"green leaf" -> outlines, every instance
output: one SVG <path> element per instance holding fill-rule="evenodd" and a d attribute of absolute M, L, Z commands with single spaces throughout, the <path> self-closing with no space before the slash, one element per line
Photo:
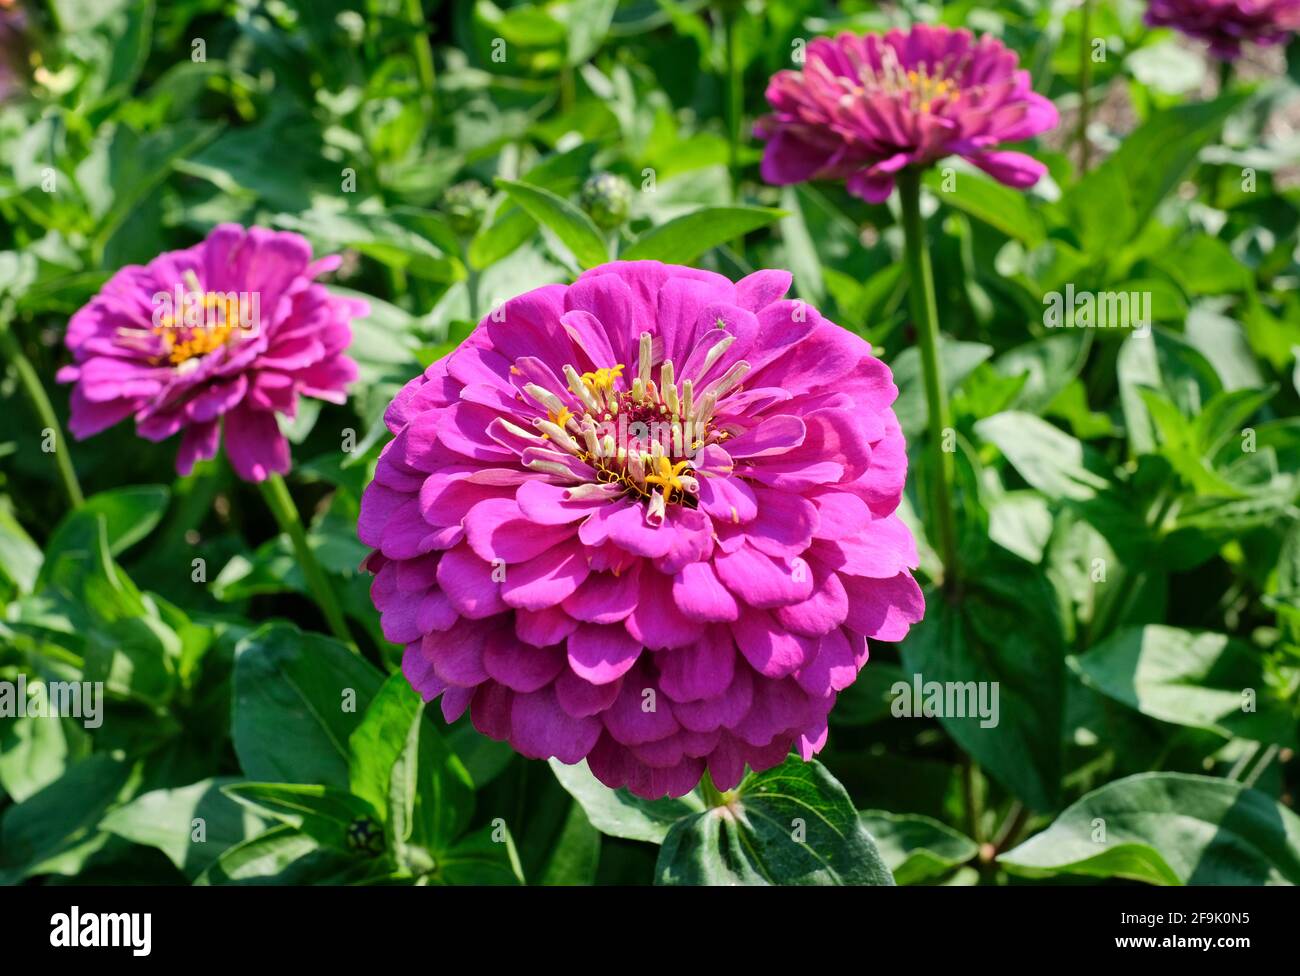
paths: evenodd
<path fill-rule="evenodd" d="M 608 836 L 660 844 L 676 822 L 704 810 L 704 804 L 695 791 L 682 798 L 650 800 L 635 796 L 625 789 L 613 790 L 600 783 L 590 771 L 585 761 L 571 766 L 552 758 L 549 764 L 560 783 L 582 807 L 592 825 Z"/>
<path fill-rule="evenodd" d="M 782 189 L 781 205 L 788 213 L 780 219 L 781 238 L 784 244 L 786 260 L 791 271 L 798 293 L 808 301 L 819 307 L 824 306 L 826 291 L 822 263 L 803 212 L 798 186 L 787 186 Z"/>
<path fill-rule="evenodd" d="M 523 883 L 523 873 L 513 838 L 503 821 L 488 826 L 466 837 L 439 858 L 429 879 L 432 883 L 454 885 L 518 885 Z"/>
<path fill-rule="evenodd" d="M 909 346 L 894 357 L 892 364 L 894 379 L 899 391 L 894 407 L 902 432 L 910 440 L 921 436 L 928 422 L 928 408 L 924 390 L 919 347 Z M 982 363 L 993 354 L 993 347 L 984 344 L 956 341 L 941 335 L 939 347 L 941 374 L 950 394 Z"/>
<path fill-rule="evenodd" d="M 1131 448 L 1135 454 L 1153 453 L 1157 447 L 1154 425 L 1141 391 L 1142 386 L 1157 390 L 1175 405 L 1184 416 L 1193 417 L 1201 413 L 1207 403 L 1223 388 L 1213 367 L 1204 356 L 1182 338 L 1160 329 L 1152 329 L 1147 337 L 1129 336 L 1121 347 L 1116 367 L 1120 390 L 1120 399 Z"/>
<path fill-rule="evenodd" d="M 240 783 L 223 786 L 222 792 L 233 800 L 266 817 L 281 821 L 309 836 L 325 847 L 345 853 L 375 855 L 382 851 L 382 844 L 372 845 L 367 838 L 379 838 L 378 832 L 368 830 L 367 825 L 375 826 L 378 815 L 370 804 L 346 791 L 315 784 L 265 783 Z"/>
<path fill-rule="evenodd" d="M 467 826 L 474 810 L 474 787 L 468 773 L 425 713 L 425 703 L 400 672 L 385 680 L 349 740 L 351 790 L 383 813 L 395 849 L 399 855 L 408 842 L 438 853 L 448 848 Z"/>
<path fill-rule="evenodd" d="M 937 820 L 917 814 L 896 814 L 874 810 L 861 812 L 861 820 L 875 841 L 880 854 L 899 885 L 916 884 L 941 875 L 975 857 L 979 847 L 974 841 Z"/>
<path fill-rule="evenodd" d="M 967 589 L 963 599 L 955 603 L 935 593 L 928 596 L 926 617 L 910 631 L 900 648 L 909 683 L 921 682 L 922 699 L 911 703 L 913 716 L 926 714 L 927 689 L 939 689 L 943 705 L 937 718 L 949 734 L 998 781 L 1033 809 L 1052 809 L 1060 787 L 1062 720 L 1064 704 L 1064 641 L 1052 586 L 1037 567 L 995 550 L 987 561 L 967 568 Z"/>
<path fill-rule="evenodd" d="M 222 791 L 222 787 L 235 781 L 227 777 L 203 780 L 185 787 L 151 791 L 110 812 L 100 824 L 103 829 L 134 843 L 154 847 L 161 851 L 192 881 L 227 849 L 262 832 L 266 825 L 262 818 L 228 798 Z"/>
<path fill-rule="evenodd" d="M 128 798 L 136 784 L 131 765 L 103 755 L 93 755 L 71 766 L 61 777 L 20 803 L 8 807 L 0 818 L 0 884 L 13 883 L 29 875 L 47 873 L 74 875 L 81 869 L 86 859 L 103 845 L 106 837 L 99 829 L 100 820 L 113 805 Z"/>
<path fill-rule="evenodd" d="M 46 555 L 40 578 L 41 583 L 48 583 L 60 578 L 56 572 L 64 556 L 71 554 L 75 557 L 93 544 L 98 531 L 95 527 L 99 517 L 104 520 L 109 552 L 115 556 L 148 536 L 166 511 L 171 491 L 163 485 L 138 485 L 101 492 L 88 499 L 82 507 L 68 514 L 55 529 L 46 544 Z"/>
<path fill-rule="evenodd" d="M 1278 692 L 1267 686 L 1261 653 L 1244 643 L 1216 633 L 1189 631 L 1161 625 L 1120 630 L 1084 655 L 1070 659 L 1070 665 L 1090 687 L 1146 715 L 1167 722 L 1265 742 L 1295 745 L 1297 719 Z"/>
<path fill-rule="evenodd" d="M 316 840 L 282 823 L 227 850 L 195 880 L 195 885 L 239 884 L 297 885 L 306 884 L 349 884 L 363 882 L 381 870 L 382 861 L 355 858 L 322 848 Z"/>
<path fill-rule="evenodd" d="M 977 434 L 996 446 L 1025 481 L 1051 498 L 1088 499 L 1107 487 L 1108 481 L 1100 472 L 1104 465 L 1100 459 L 1094 458 L 1086 446 L 1050 423 L 1030 414 L 1017 411 L 1006 411 L 975 423 Z"/>
<path fill-rule="evenodd" d="M 894 880 L 844 788 L 816 761 L 805 763 L 791 756 L 782 766 L 746 777 L 735 791 L 724 795 L 724 803 L 676 823 L 663 841 L 656 867 L 656 884 L 894 885 Z"/>
<path fill-rule="evenodd" d="M 621 260 L 659 260 L 667 263 L 690 264 L 708 250 L 775 222 L 786 215 L 784 211 L 769 208 L 729 206 L 703 208 L 670 220 L 646 232 L 620 255 Z"/>
<path fill-rule="evenodd" d="M 609 261 L 608 249 L 597 228 L 588 216 L 575 206 L 547 189 L 520 182 L 498 179 L 495 184 L 537 222 L 549 228 L 571 252 L 581 267 L 590 268 Z"/>
<path fill-rule="evenodd" d="M 89 737 L 75 719 L 25 715 L 21 717 L 6 717 L 0 725 L 0 787 L 16 802 L 21 802 L 57 780 L 77 760 L 87 755 L 90 749 Z M 28 678 L 29 688 L 33 679 Z"/>
<path fill-rule="evenodd" d="M 1160 202 L 1171 192 L 1192 165 L 1201 147 L 1220 133 L 1224 120 L 1240 105 L 1245 95 L 1230 95 L 1210 101 L 1188 103 L 1153 113 L 1143 125 L 1125 137 L 1118 150 L 1071 188 L 1061 202 L 1062 211 L 1071 215 L 1070 226 L 1077 226 L 1090 254 L 1108 258 L 1107 249 L 1128 244 L 1151 218 Z M 1099 200 L 1109 201 L 1106 207 L 1097 206 Z"/>
<path fill-rule="evenodd" d="M 31 592 L 35 585 L 44 557 L 42 552 L 13 515 L 7 498 L 0 497 L 0 580 L 6 580 L 21 593 Z"/>
<path fill-rule="evenodd" d="M 407 270 L 413 275 L 435 282 L 454 282 L 465 278 L 465 271 L 458 257 L 448 253 L 427 235 L 408 228 L 388 214 L 357 211 L 335 211 L 316 209 L 297 214 L 279 214 L 274 221 L 276 226 L 295 231 L 309 238 L 318 251 L 333 252 L 351 248 L 389 267 Z"/>
<path fill-rule="evenodd" d="M 242 639 L 236 647 L 232 709 L 232 739 L 246 778 L 261 782 L 316 783 L 345 789 L 349 786 L 348 738 L 361 721 L 361 715 L 380 687 L 382 677 L 372 666 L 337 641 L 281 623 L 269 623 Z"/>
<path fill-rule="evenodd" d="M 1218 885 L 1300 884 L 1300 817 L 1265 794 L 1230 781 L 1195 775 L 1151 772 L 1138 774 L 1103 786 L 1067 808 L 1049 828 L 998 858 L 1000 864 L 1015 873 L 1037 878 L 1071 874 L 1098 877 L 1118 877 L 1160 885 L 1201 884 Z"/>
<path fill-rule="evenodd" d="M 927 172 L 924 182 L 940 202 L 959 210 L 983 222 L 1031 248 L 1036 246 L 1045 239 L 1044 221 L 1032 207 L 1026 193 L 1005 186 L 985 176 L 977 174 L 973 167 L 962 167 L 950 184 L 943 171 L 932 169 Z M 946 185 L 954 186 L 951 191 L 945 189 Z"/>
<path fill-rule="evenodd" d="M 534 219 L 508 199 L 497 209 L 491 223 L 482 226 L 468 245 L 467 255 L 470 266 L 481 271 L 507 256 L 527 241 L 538 229 Z M 598 145 L 594 143 L 584 143 L 568 151 L 552 155 L 537 163 L 521 177 L 521 181 L 550 190 L 561 196 L 576 189 L 583 174 L 587 172 Z"/>
<path fill-rule="evenodd" d="M 540 884 L 548 886 L 563 886 L 590 885 L 595 883 L 601 845 L 601 835 L 591 824 L 579 803 L 572 802 L 560 835 L 554 844 L 553 852 L 540 879 Z"/>

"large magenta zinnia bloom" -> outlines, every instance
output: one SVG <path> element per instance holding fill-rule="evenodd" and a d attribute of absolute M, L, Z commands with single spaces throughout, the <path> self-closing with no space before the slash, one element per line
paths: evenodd
<path fill-rule="evenodd" d="M 927 166 L 947 156 L 960 155 L 1004 183 L 1021 189 L 1031 186 L 1047 171 L 1043 164 L 1022 153 L 995 150 L 1000 143 L 1021 141 L 1056 126 L 1060 118 L 1052 102 L 1032 91 L 1029 72 L 1017 69 L 1018 55 L 990 36 L 976 40 L 968 30 L 918 24 L 907 32 L 895 29 L 882 36 L 844 33 L 832 38 L 817 38 L 808 45 L 803 70 L 784 70 L 772 77 L 765 95 L 774 112 L 758 120 L 754 134 L 767 141 L 761 172 L 765 181 L 779 186 L 815 179 L 845 179 L 849 192 L 872 203 L 884 202 L 893 190 L 895 174 L 907 166 Z"/>
<path fill-rule="evenodd" d="M 714 273 L 648 261 L 609 264 L 586 272 L 572 286 L 549 285 L 515 298 L 486 319 L 455 353 L 431 366 L 397 395 L 385 418 L 394 434 L 363 497 L 359 535 L 375 551 L 368 561 L 384 634 L 406 648 L 402 667 L 411 684 L 453 721 L 468 708 L 476 728 L 531 757 L 587 762 L 600 781 L 648 797 L 685 794 L 708 769 L 721 790 L 737 785 L 747 764 L 758 771 L 779 764 L 795 746 L 806 759 L 822 747 L 836 694 L 854 681 L 873 639 L 899 641 L 924 611 L 921 593 L 908 570 L 918 562 L 914 541 L 896 514 L 907 466 L 904 441 L 890 405 L 897 395 L 890 372 L 865 343 L 800 302 L 783 299 L 792 276 L 763 270 L 736 284 Z"/>
<path fill-rule="evenodd" d="M 1233 60 L 1240 55 L 1242 43 L 1269 45 L 1285 42 L 1289 34 L 1300 28 L 1300 0 L 1151 0 L 1145 16 L 1147 25 L 1173 27 L 1190 36 L 1208 42 L 1214 56 L 1224 60 Z"/>
<path fill-rule="evenodd" d="M 179 474 L 188 474 L 197 460 L 215 457 L 224 427 L 226 452 L 238 476 L 256 482 L 289 470 L 290 452 L 276 416 L 295 417 L 299 394 L 339 403 L 346 401 L 345 387 L 357 376 L 356 364 L 343 354 L 351 341 L 350 319 L 369 312 L 365 302 L 335 296 L 312 279 L 339 266 L 338 256 L 313 261 L 309 243 L 297 234 L 221 224 L 199 245 L 159 255 L 147 265 L 122 267 L 90 302 L 72 317 L 65 341 L 75 360 L 57 374 L 60 382 L 72 382 L 70 430 L 80 440 L 127 418 L 134 416 L 138 435 L 157 442 L 183 431 L 176 464 Z"/>

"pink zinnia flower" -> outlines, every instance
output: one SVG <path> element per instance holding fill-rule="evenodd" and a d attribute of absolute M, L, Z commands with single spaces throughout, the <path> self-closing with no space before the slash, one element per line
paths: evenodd
<path fill-rule="evenodd" d="M 194 247 L 161 254 L 146 265 L 122 267 L 70 321 L 66 341 L 75 363 L 60 370 L 58 380 L 72 383 L 70 431 L 81 440 L 133 415 L 138 435 L 157 442 L 183 431 L 176 464 L 179 474 L 189 474 L 196 461 L 216 456 L 224 424 L 226 453 L 239 477 L 255 482 L 290 469 L 289 449 L 276 415 L 295 416 L 299 394 L 339 403 L 346 401 L 345 387 L 357 376 L 356 364 L 343 353 L 351 341 L 350 319 L 368 313 L 366 303 L 334 296 L 313 278 L 338 266 L 340 259 L 332 256 L 313 262 L 309 243 L 297 234 L 225 224 Z"/>
<path fill-rule="evenodd" d="M 27 42 L 26 38 L 27 22 L 25 12 L 10 0 L 0 0 L 0 103 L 6 101 L 19 90 L 26 72 Z"/>
<path fill-rule="evenodd" d="M 572 286 L 549 285 L 515 298 L 486 319 L 455 353 L 435 363 L 398 393 L 385 418 L 394 435 L 362 500 L 359 536 L 376 550 L 367 560 L 384 634 L 404 647 L 403 672 L 428 701 L 439 696 L 448 722 L 469 710 L 477 729 L 531 757 L 587 762 L 600 781 L 648 797 L 686 794 L 708 769 L 720 790 L 737 785 L 747 765 L 759 771 L 783 762 L 793 745 L 807 759 L 825 744 L 828 711 L 868 658 L 868 639 L 899 641 L 924 612 L 922 595 L 909 570 L 918 563 L 914 540 L 896 513 L 906 473 L 905 443 L 891 406 L 898 389 L 867 343 L 784 296 L 792 277 L 784 271 L 759 271 L 736 284 L 714 273 L 645 261 L 612 263 L 587 271 Z"/>
<path fill-rule="evenodd" d="M 817 38 L 808 45 L 803 69 L 777 72 L 765 94 L 774 111 L 756 122 L 755 135 L 767 141 L 761 172 L 766 182 L 781 185 L 816 179 L 846 179 L 849 192 L 874 204 L 885 201 L 894 187 L 894 175 L 907 166 L 927 166 L 949 155 L 960 155 L 1004 183 L 1021 189 L 1031 186 L 1047 171 L 1044 165 L 1025 154 L 995 149 L 1001 143 L 1023 140 L 1056 126 L 1060 118 L 1051 101 L 1033 92 L 1028 71 L 1017 70 L 1018 56 L 996 39 L 946 27 L 918 25 L 907 32 L 895 29 L 884 35 L 841 34 L 834 38 Z"/>
<path fill-rule="evenodd" d="M 1233 60 L 1241 54 L 1241 44 L 1248 42 L 1261 45 L 1284 43 L 1289 34 L 1300 28 L 1300 0 L 1151 0 L 1145 15 L 1147 25 L 1173 27 L 1192 37 L 1208 42 L 1214 56 L 1224 60 Z"/>

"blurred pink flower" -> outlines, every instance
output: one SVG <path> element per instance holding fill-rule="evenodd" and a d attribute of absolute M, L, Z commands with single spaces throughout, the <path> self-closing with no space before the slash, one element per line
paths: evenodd
<path fill-rule="evenodd" d="M 351 341 L 350 319 L 368 313 L 366 303 L 334 296 L 313 278 L 338 266 L 338 256 L 312 261 L 310 244 L 297 234 L 225 224 L 191 248 L 161 254 L 146 265 L 122 267 L 70 321 L 66 341 L 75 362 L 59 371 L 59 382 L 72 382 L 70 429 L 77 439 L 87 438 L 128 417 L 134 417 L 138 435 L 157 442 L 183 431 L 176 464 L 179 473 L 188 475 L 196 461 L 216 456 L 224 426 L 226 453 L 239 477 L 253 482 L 290 469 L 289 447 L 277 423 L 277 413 L 294 418 L 299 394 L 339 403 L 346 401 L 345 387 L 358 375 L 354 362 L 343 354 Z"/>
<path fill-rule="evenodd" d="M 27 38 L 27 18 L 25 12 L 10 0 L 0 0 L 0 103 L 4 102 L 20 89 L 27 72 L 26 60 L 28 47 Z"/>
<path fill-rule="evenodd" d="M 905 483 L 907 451 L 891 405 L 897 394 L 890 372 L 864 341 L 789 298 L 790 273 L 762 270 L 736 283 L 711 272 L 641 260 L 588 270 L 572 286 L 548 285 L 515 298 L 485 319 L 457 351 L 432 365 L 398 394 L 385 416 L 393 434 L 362 501 L 358 536 L 371 547 L 372 594 L 387 639 L 406 646 L 402 671 L 427 701 L 439 697 L 448 722 L 468 710 L 477 729 L 533 758 L 585 759 L 600 781 L 648 797 L 687 794 L 708 768 L 718 789 L 734 788 L 745 772 L 779 765 L 794 746 L 806 760 L 826 743 L 828 712 L 868 659 L 868 640 L 898 641 L 924 613 L 922 593 L 910 573 L 918 559 L 911 533 L 895 513 Z"/>
<path fill-rule="evenodd" d="M 1144 21 L 1151 26 L 1168 26 L 1208 43 L 1213 54 L 1222 60 L 1233 60 L 1240 55 L 1242 42 L 1266 45 L 1285 43 L 1289 34 L 1300 28 L 1300 0 L 1150 0 Z"/>
<path fill-rule="evenodd" d="M 993 37 L 974 38 L 970 31 L 918 24 L 910 30 L 860 36 L 847 33 L 810 42 L 802 69 L 777 72 L 765 93 L 774 112 L 757 120 L 755 135 L 767 141 L 761 172 L 766 182 L 781 185 L 816 179 L 845 180 L 849 192 L 872 203 L 884 202 L 893 190 L 895 173 L 908 166 L 927 166 L 949 155 L 960 155 L 1005 184 L 1019 188 L 1031 187 L 1047 171 L 1043 164 L 1023 153 L 997 150 L 999 144 L 1027 139 L 1056 126 L 1060 118 L 1052 102 L 1032 91 L 1029 72 L 1017 69 L 1018 56 Z"/>

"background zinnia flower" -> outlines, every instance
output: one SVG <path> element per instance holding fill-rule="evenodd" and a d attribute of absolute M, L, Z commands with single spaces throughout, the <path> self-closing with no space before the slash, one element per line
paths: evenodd
<path fill-rule="evenodd" d="M 960 155 L 1004 183 L 1021 189 L 1033 185 L 1047 171 L 1044 165 L 1023 153 L 995 150 L 999 144 L 1027 139 L 1057 125 L 1060 116 L 1051 101 L 1032 91 L 1029 72 L 1017 69 L 1018 55 L 990 36 L 976 39 L 968 30 L 918 24 L 906 32 L 896 29 L 882 35 L 841 34 L 833 38 L 818 38 L 808 45 L 803 70 L 784 70 L 772 77 L 765 95 L 774 112 L 758 120 L 754 134 L 767 141 L 761 172 L 765 181 L 780 185 L 815 179 L 844 179 L 850 193 L 876 204 L 886 200 L 893 188 L 895 175 L 906 166 L 927 166 L 949 155 Z"/>
<path fill-rule="evenodd" d="M 70 321 L 66 341 L 75 362 L 58 372 L 60 382 L 74 382 L 69 429 L 79 440 L 132 416 L 139 436 L 157 442 L 183 431 L 176 464 L 179 473 L 188 475 L 196 461 L 216 456 L 224 426 L 226 452 L 237 475 L 248 481 L 264 481 L 271 472 L 286 473 L 290 467 L 289 447 L 278 425 L 277 414 L 294 417 L 299 394 L 342 404 L 347 384 L 357 377 L 356 365 L 343 353 L 351 341 L 350 319 L 369 312 L 365 302 L 334 296 L 313 278 L 338 266 L 338 256 L 312 261 L 310 244 L 297 234 L 225 224 L 194 247 L 162 254 L 143 266 L 123 267 Z"/>
<path fill-rule="evenodd" d="M 784 296 L 792 276 L 763 270 L 735 283 L 709 272 L 646 261 L 611 263 L 586 272 L 572 286 L 548 285 L 513 299 L 484 321 L 456 352 L 434 364 L 400 391 L 385 416 L 393 434 L 362 501 L 359 535 L 372 548 L 373 596 L 387 638 L 405 646 L 403 672 L 427 700 L 439 697 L 448 722 L 469 709 L 476 728 L 531 757 L 587 762 L 600 781 L 648 797 L 685 794 L 709 771 L 719 790 L 737 785 L 747 764 L 758 771 L 779 764 L 795 746 L 806 759 L 823 747 L 830 708 L 867 660 L 869 639 L 898 641 L 925 610 L 910 570 L 918 561 L 913 538 L 896 514 L 906 471 L 905 444 L 891 406 L 897 394 L 890 372 L 864 341 Z"/>
<path fill-rule="evenodd" d="M 25 12 L 11 0 L 0 0 L 0 102 L 6 101 L 19 90 L 27 71 L 26 61 L 27 47 L 27 20 Z"/>
<path fill-rule="evenodd" d="M 1216 57 L 1231 61 L 1240 55 L 1242 43 L 1269 45 L 1285 42 L 1289 34 L 1300 28 L 1300 0 L 1151 0 L 1145 16 L 1147 25 L 1172 27 L 1190 36 L 1207 42 Z"/>

